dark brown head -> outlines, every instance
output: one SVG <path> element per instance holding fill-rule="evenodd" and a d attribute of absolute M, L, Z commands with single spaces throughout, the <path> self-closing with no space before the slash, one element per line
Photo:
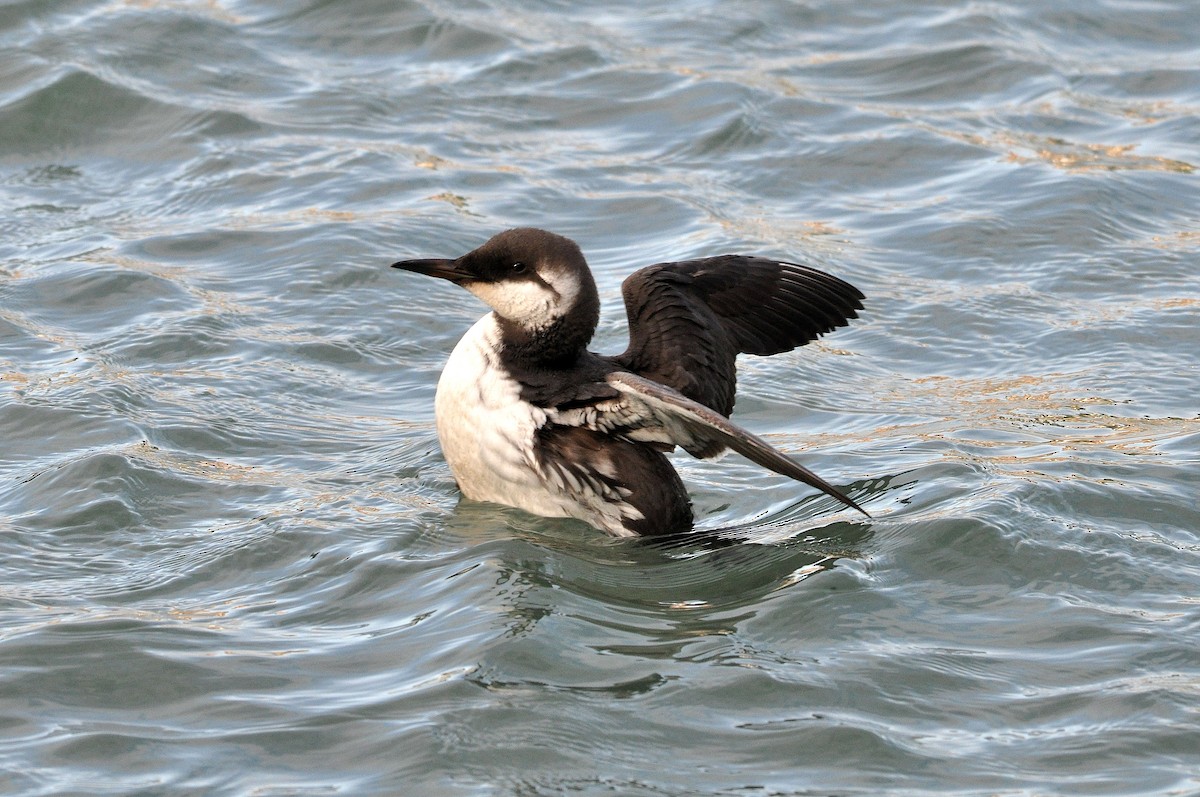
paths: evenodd
<path fill-rule="evenodd" d="M 393 267 L 449 280 L 467 289 L 486 303 L 506 327 L 521 332 L 524 339 L 540 339 L 552 334 L 558 340 L 568 331 L 573 339 L 564 343 L 581 348 L 587 344 L 598 322 L 599 302 L 596 286 L 582 252 L 570 239 L 537 228 L 516 228 L 495 235 L 480 247 L 456 259 L 422 259 L 397 262 Z"/>

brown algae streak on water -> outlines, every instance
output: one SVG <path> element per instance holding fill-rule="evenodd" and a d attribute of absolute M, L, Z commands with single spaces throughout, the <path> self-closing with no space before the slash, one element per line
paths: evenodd
<path fill-rule="evenodd" d="M 1163 417 L 1159 418 L 1117 416 L 1091 409 L 1098 406 L 1116 406 L 1122 402 L 1096 395 L 1078 396 L 1065 390 L 1075 375 L 1068 372 L 995 378 L 968 378 L 933 376 L 911 380 L 884 401 L 911 407 L 954 407 L 955 417 L 952 430 L 946 427 L 947 418 L 938 418 L 924 423 L 899 425 L 896 429 L 901 435 L 927 439 L 952 439 L 985 449 L 1010 448 L 1019 445 L 1012 439 L 991 439 L 989 430 L 1028 436 L 1024 443 L 1037 443 L 1054 449 L 1038 448 L 1034 452 L 987 458 L 997 463 L 1076 461 L 1081 453 L 1110 453 L 1122 455 L 1154 456 L 1162 442 L 1200 432 L 1200 418 Z M 887 435 L 887 428 L 875 431 Z"/>
<path fill-rule="evenodd" d="M 1066 171 L 1119 171 L 1126 170 L 1159 171 L 1190 174 L 1197 168 L 1188 162 L 1157 156 L 1140 156 L 1132 154 L 1137 144 L 1094 144 L 1075 142 L 1064 138 L 1003 131 L 992 134 L 968 133 L 931 125 L 917 125 L 934 133 L 972 145 L 1004 153 L 1007 161 L 1022 164 L 1042 162 Z"/>
<path fill-rule="evenodd" d="M 1151 245 L 1159 249 L 1174 250 L 1183 250 L 1200 248 L 1200 231 L 1179 231 L 1169 235 L 1155 235 L 1150 240 Z M 1193 300 L 1173 300 L 1167 305 L 1172 307 L 1177 306 L 1181 302 Z"/>
<path fill-rule="evenodd" d="M 1041 146 L 1037 146 L 1032 157 L 1013 152 L 1009 153 L 1008 160 L 1023 163 L 1041 160 L 1057 168 L 1068 170 L 1089 170 L 1112 171 L 1125 170 L 1164 171 L 1182 173 L 1192 173 L 1196 168 L 1186 162 L 1160 157 L 1148 157 L 1131 155 L 1136 145 L 1115 145 L 1081 144 L 1058 138 L 1046 138 Z"/>

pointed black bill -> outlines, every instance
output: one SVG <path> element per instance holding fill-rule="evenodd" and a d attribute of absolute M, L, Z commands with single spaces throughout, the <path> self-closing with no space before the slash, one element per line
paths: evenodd
<path fill-rule="evenodd" d="M 478 279 L 475 275 L 469 273 L 461 268 L 456 260 L 442 259 L 415 259 L 393 263 L 391 267 L 410 271 L 429 276 L 448 280 L 457 284 Z"/>

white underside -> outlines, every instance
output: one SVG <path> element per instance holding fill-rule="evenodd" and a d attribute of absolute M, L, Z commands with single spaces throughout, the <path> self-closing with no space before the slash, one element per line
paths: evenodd
<path fill-rule="evenodd" d="M 478 321 L 456 345 L 438 383 L 435 406 L 437 429 L 444 455 L 463 494 L 470 499 L 505 504 L 546 517 L 576 517 L 617 535 L 629 534 L 620 521 L 632 508 L 611 502 L 611 496 L 591 496 L 569 488 L 558 473 L 541 473 L 534 451 L 536 430 L 547 422 L 547 412 L 522 400 L 518 383 L 506 375 L 497 357 L 500 332 L 494 315 L 489 314 Z"/>

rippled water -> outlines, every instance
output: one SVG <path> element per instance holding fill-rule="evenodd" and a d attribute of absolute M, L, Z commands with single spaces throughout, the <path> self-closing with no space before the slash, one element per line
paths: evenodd
<path fill-rule="evenodd" d="M 369 795 L 1200 794 L 1200 370 L 1200 13 L 1188 2 L 784 2 L 577 5 L 557 2 L 26 2 L 0 5 L 0 723 L 0 792 L 9 795 Z M 867 504 L 870 522 L 734 457 L 713 464 L 678 458 L 705 533 L 672 547 L 609 539 L 582 525 L 459 500 L 432 428 L 432 391 L 445 356 L 482 307 L 463 291 L 385 268 L 397 258 L 460 254 L 503 228 L 528 223 L 577 238 L 595 267 L 606 310 L 595 348 L 614 353 L 625 346 L 619 280 L 652 261 L 741 251 L 804 260 L 848 278 L 870 297 L 860 322 L 794 354 L 743 361 L 737 418 Z M 755 542 L 722 546 L 713 538 L 732 526 Z"/>

